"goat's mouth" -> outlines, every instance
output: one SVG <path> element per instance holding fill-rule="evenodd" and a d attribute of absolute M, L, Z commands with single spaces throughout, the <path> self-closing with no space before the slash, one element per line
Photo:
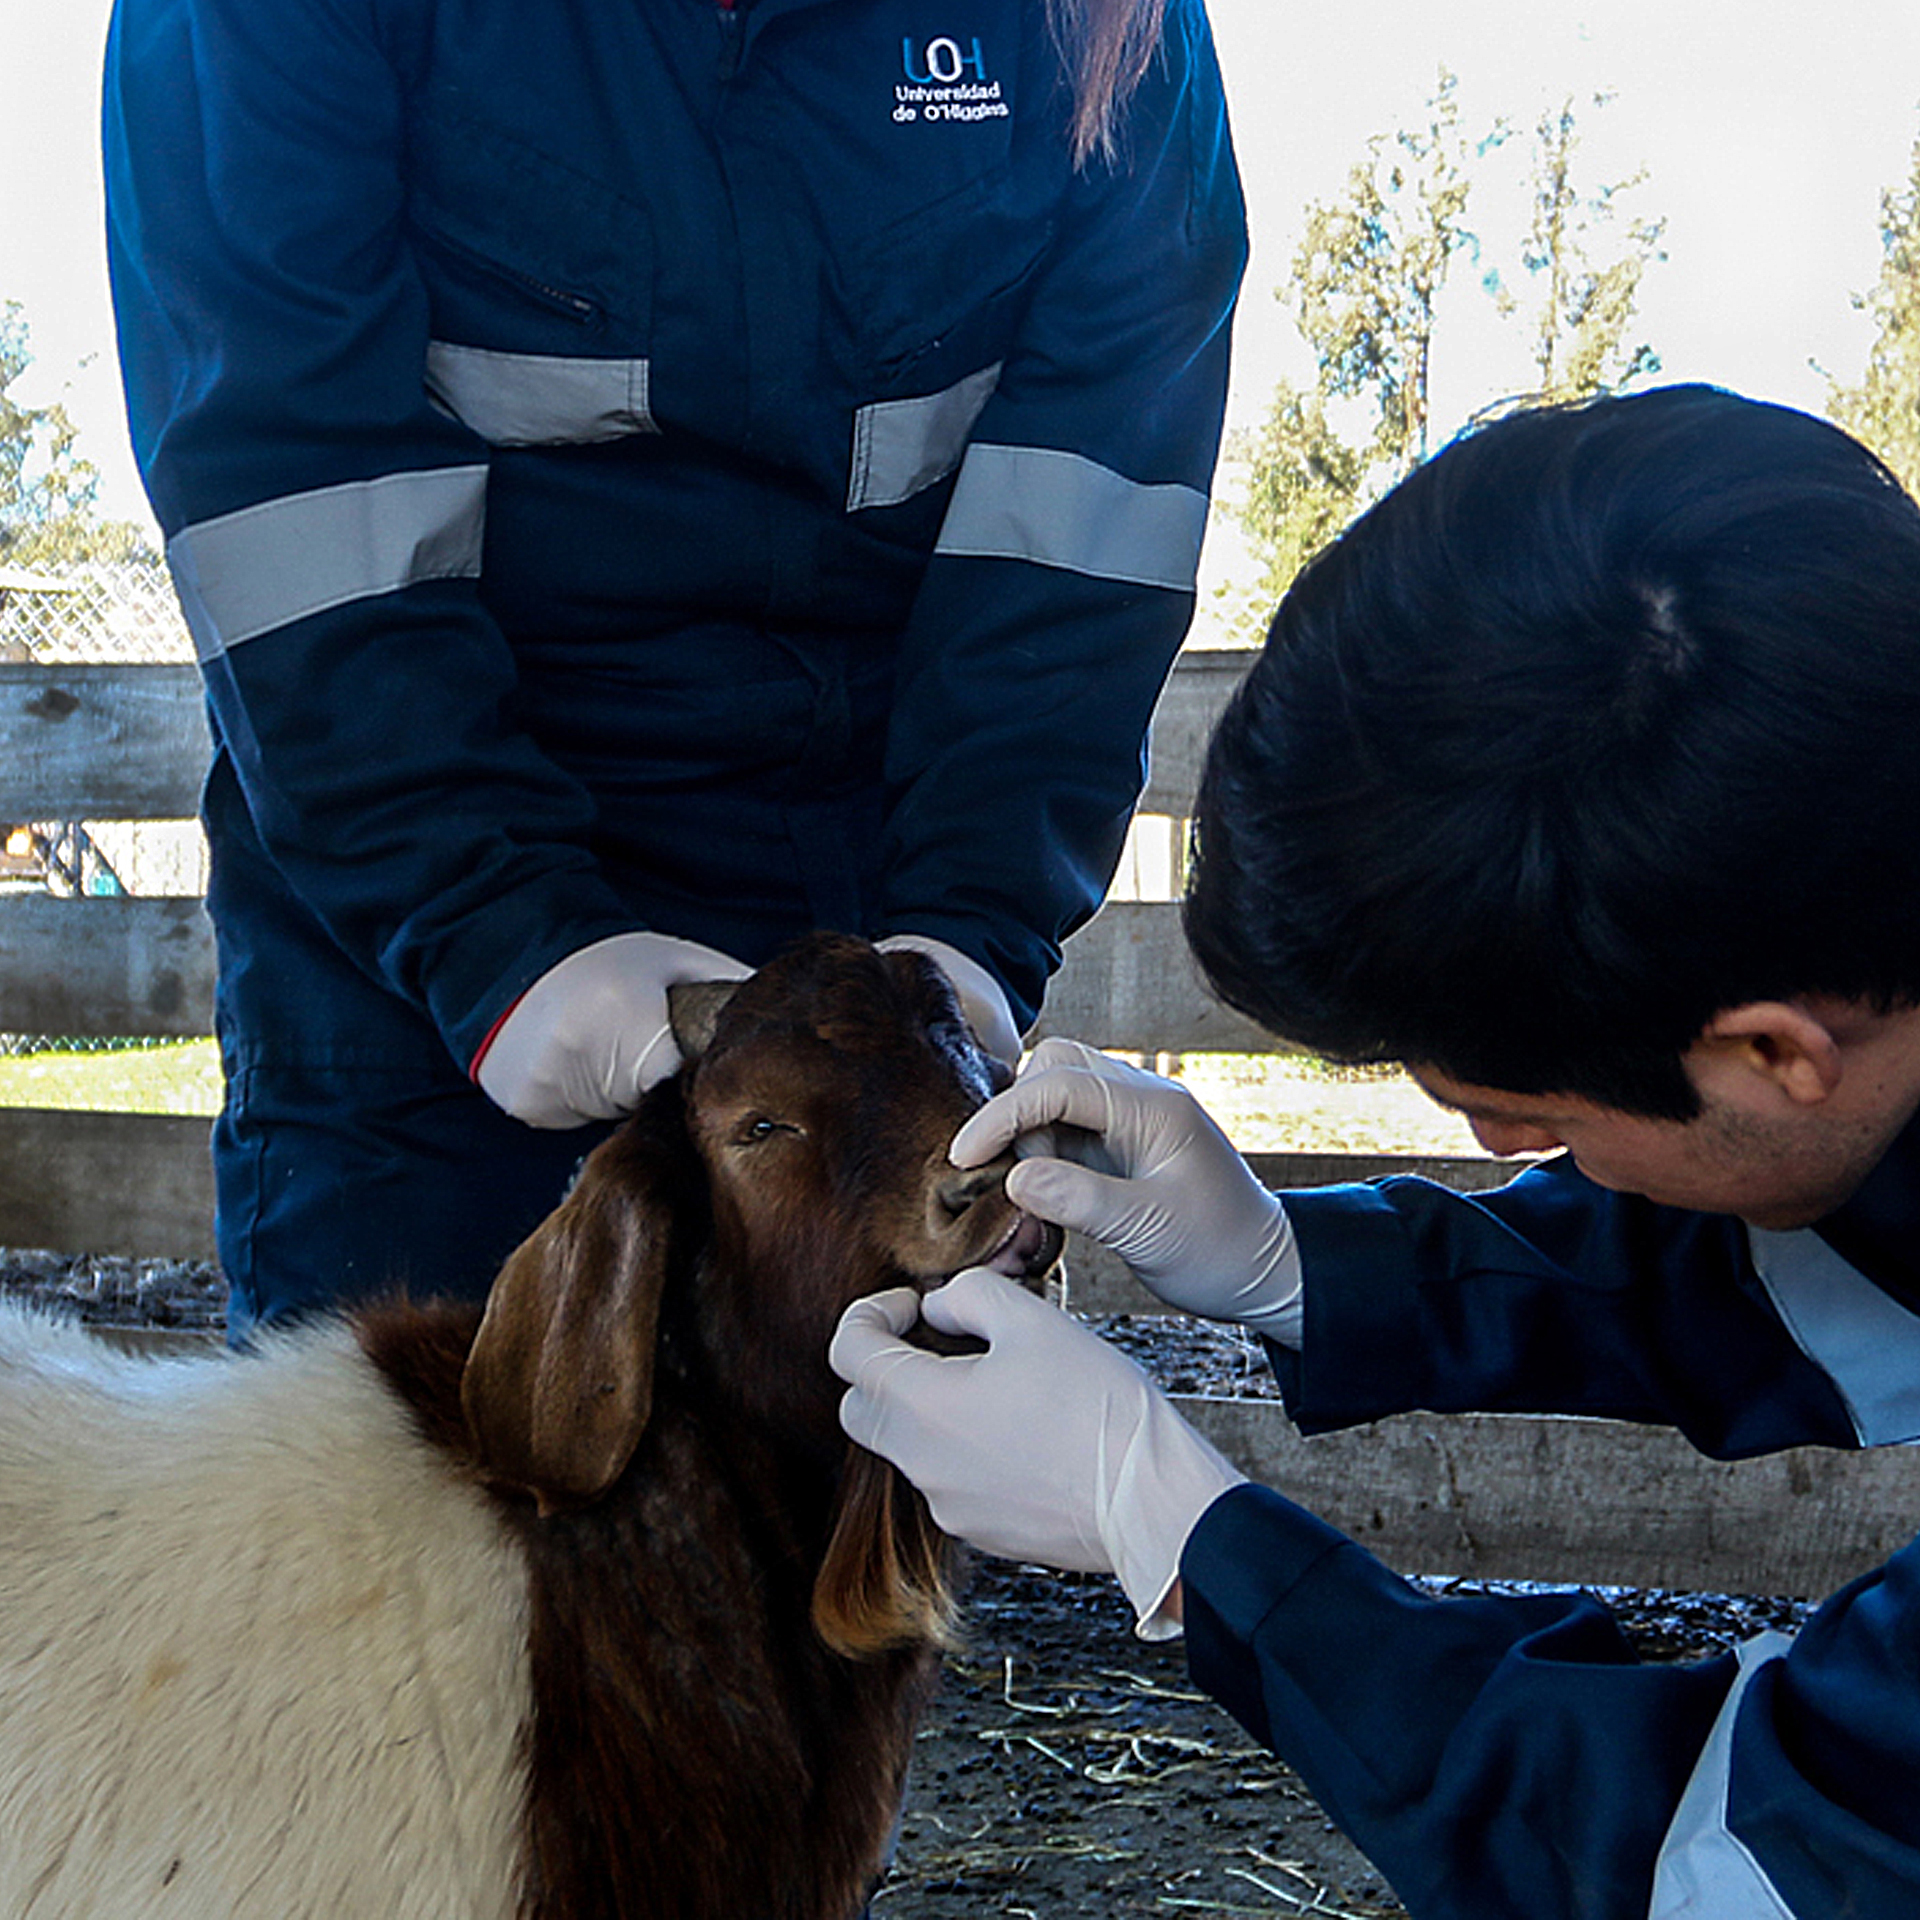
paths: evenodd
<path fill-rule="evenodd" d="M 944 1151 L 931 1169 L 924 1202 L 925 1264 L 919 1267 L 923 1292 L 967 1268 L 986 1267 L 1036 1290 L 1060 1258 L 1064 1243 L 1063 1230 L 1019 1208 L 1005 1192 L 1005 1179 L 1016 1163 L 1010 1154 L 984 1166 L 958 1171 L 945 1164 Z"/>
<path fill-rule="evenodd" d="M 1059 1260 L 1065 1235 L 1058 1226 L 1017 1209 L 1006 1233 L 993 1249 L 978 1263 L 1011 1278 L 1030 1282 L 1042 1276 Z"/>
<path fill-rule="evenodd" d="M 1064 1232 L 1057 1226 L 1014 1208 L 998 1238 L 979 1252 L 969 1251 L 918 1272 L 913 1283 L 922 1294 L 944 1284 L 963 1268 L 983 1267 L 1015 1280 L 1034 1291 L 1040 1290 L 1048 1275 L 1056 1268 L 1064 1247 Z"/>
<path fill-rule="evenodd" d="M 1016 1209 L 1002 1236 L 984 1254 L 966 1259 L 961 1265 L 986 1267 L 1018 1282 L 1030 1291 L 1052 1293 L 1050 1278 L 1055 1272 L 1064 1244 L 1064 1233 L 1058 1226 Z M 986 1350 L 986 1342 L 970 1334 L 949 1334 L 921 1321 L 906 1336 L 909 1344 L 943 1355 L 977 1354 Z M 952 1278 L 954 1269 L 915 1278 L 914 1285 L 923 1295 Z"/>

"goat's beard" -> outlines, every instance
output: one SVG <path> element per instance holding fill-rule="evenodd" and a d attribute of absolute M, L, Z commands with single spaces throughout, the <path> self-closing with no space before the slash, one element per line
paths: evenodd
<path fill-rule="evenodd" d="M 862 1447 L 850 1445 L 842 1468 L 829 1540 L 813 1589 L 811 1616 L 816 1633 L 833 1652 L 852 1659 L 869 1659 L 896 1649 L 951 1646 L 955 1639 L 956 1608 L 952 1584 L 959 1549 L 936 1525 L 922 1495 L 892 1465 Z"/>
<path fill-rule="evenodd" d="M 870 1659 L 895 1650 L 954 1647 L 958 1638 L 954 1582 L 963 1554 L 959 1544 L 939 1529 L 921 1493 L 889 1461 L 850 1442 L 840 1471 L 827 1546 L 814 1584 L 810 1616 L 816 1632 L 831 1651 L 851 1659 Z M 1009 1262 L 997 1268 L 1035 1292 L 1055 1293 L 1063 1238 L 1060 1228 L 1018 1213 L 997 1253 Z M 948 1356 L 985 1352 L 987 1342 L 969 1333 L 945 1333 L 920 1319 L 905 1336 L 912 1346 Z M 951 1275 L 927 1278 L 903 1272 L 897 1278 L 923 1294 Z"/>

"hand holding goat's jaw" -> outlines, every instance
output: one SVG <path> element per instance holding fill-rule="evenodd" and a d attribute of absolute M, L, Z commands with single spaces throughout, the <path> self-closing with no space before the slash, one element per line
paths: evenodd
<path fill-rule="evenodd" d="M 1132 1603 L 1143 1638 L 1167 1637 L 1178 1630 L 1178 1567 L 1185 1541 L 1206 1508 L 1244 1478 L 1178 1415 L 1171 1403 L 1131 1361 L 1059 1310 L 990 1269 L 975 1267 L 925 1297 L 903 1287 L 855 1301 L 843 1314 L 830 1349 L 830 1365 L 850 1386 L 841 1403 L 841 1424 L 853 1439 L 888 1460 L 919 1488 L 940 1528 L 994 1555 L 1067 1569 L 1115 1573 Z M 985 1350 L 953 1357 L 923 1351 L 905 1338 L 922 1318 L 939 1333 L 985 1340 Z"/>

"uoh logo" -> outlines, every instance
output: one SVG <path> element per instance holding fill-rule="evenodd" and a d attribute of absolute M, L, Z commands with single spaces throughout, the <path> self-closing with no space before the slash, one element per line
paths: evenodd
<path fill-rule="evenodd" d="M 978 36 L 969 37 L 970 52 L 964 50 L 957 39 L 942 35 L 927 42 L 922 53 L 917 54 L 912 37 L 902 39 L 903 65 L 908 79 L 916 85 L 952 85 L 969 73 L 976 82 L 985 83 L 984 57 Z"/>

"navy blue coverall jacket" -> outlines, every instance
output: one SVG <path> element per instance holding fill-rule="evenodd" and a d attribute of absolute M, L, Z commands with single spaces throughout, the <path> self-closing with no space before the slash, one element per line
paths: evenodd
<path fill-rule="evenodd" d="M 1249 1729 L 1298 1766 L 1323 1802 L 1388 1875 L 1416 1920 L 1902 1920 L 1920 1912 L 1920 1542 L 1826 1600 L 1796 1636 L 1765 1635 L 1733 1654 L 1694 1666 L 1640 1666 L 1597 1600 L 1553 1594 L 1431 1598 L 1281 1495 L 1248 1485 L 1226 1495 L 1201 1519 L 1183 1559 L 1191 1670 Z M 1673 1425 L 1710 1456 L 1735 1459 L 1806 1443 L 1852 1448 L 1920 1439 L 1920 1121 L 1913 1122 L 1854 1198 L 1811 1230 L 1774 1233 L 1602 1191 L 1561 1158 L 1490 1194 L 1462 1198 L 1415 1179 L 1287 1196 L 1302 1250 L 1307 1324 L 1300 1354 L 1272 1349 L 1291 1411 L 1306 1431 L 1324 1431 L 1411 1409 L 1578 1413 Z"/>
<path fill-rule="evenodd" d="M 375 1282 L 395 1260 L 417 1284 L 484 1285 L 487 1264 L 551 1203 L 585 1136 L 545 1142 L 480 1107 L 463 1076 L 503 1012 L 565 954 L 637 926 L 697 938 L 752 964 L 807 926 L 932 935 L 983 962 L 1030 1017 L 1065 938 L 1099 903 L 1139 787 L 1146 717 L 1187 621 L 1225 390 L 1228 327 L 1246 244 L 1219 80 L 1200 0 L 1170 0 L 1163 48 L 1127 111 L 1115 158 L 1073 167 L 1067 87 L 1040 0 L 638 0 L 118 0 L 109 51 L 106 120 L 111 265 L 134 441 L 202 662 L 218 751 L 207 794 L 228 1102 L 217 1138 L 223 1253 L 241 1307 Z M 344 1276 L 297 1273 L 308 1243 L 340 1251 Z M 497 1195 L 518 1225 L 472 1244 Z"/>

